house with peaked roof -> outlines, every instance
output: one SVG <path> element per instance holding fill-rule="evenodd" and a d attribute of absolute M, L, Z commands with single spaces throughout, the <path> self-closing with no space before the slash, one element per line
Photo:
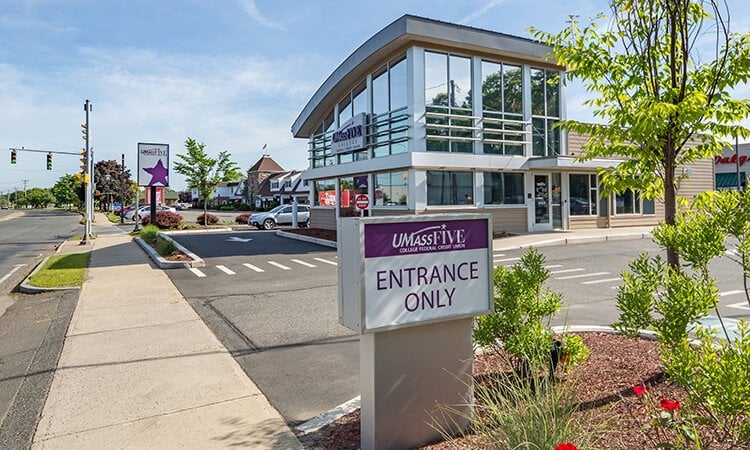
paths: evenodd
<path fill-rule="evenodd" d="M 258 199 L 263 201 L 263 196 L 261 193 L 261 188 L 264 183 L 270 176 L 286 172 L 270 155 L 264 154 L 259 160 L 248 169 L 247 176 L 245 182 L 246 190 L 246 196 L 245 200 L 247 204 L 254 205 Z"/>

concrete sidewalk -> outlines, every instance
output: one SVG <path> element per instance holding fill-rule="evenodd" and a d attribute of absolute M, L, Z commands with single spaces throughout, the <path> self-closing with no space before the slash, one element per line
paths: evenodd
<path fill-rule="evenodd" d="M 126 234 L 97 237 L 94 243 L 90 268 L 68 331 L 56 373 L 34 439 L 33 448 L 220 448 L 229 447 L 294 449 L 302 447 L 282 418 L 215 337 L 162 271 L 151 267 L 146 256 Z"/>
<path fill-rule="evenodd" d="M 634 239 L 647 239 L 651 238 L 652 225 L 643 227 L 633 227 L 602 229 L 588 229 L 528 234 L 495 239 L 493 241 L 493 250 L 497 251 L 510 250 L 522 248 L 585 243 Z"/>

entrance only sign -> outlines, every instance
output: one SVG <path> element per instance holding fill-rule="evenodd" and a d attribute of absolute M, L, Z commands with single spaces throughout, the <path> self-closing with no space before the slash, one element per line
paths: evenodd
<path fill-rule="evenodd" d="M 339 308 L 341 324 L 360 333 L 369 333 L 440 321 L 471 317 L 492 311 L 493 305 L 492 295 L 491 224 L 489 215 L 473 214 L 440 214 L 430 215 L 359 218 L 342 218 L 339 246 Z"/>

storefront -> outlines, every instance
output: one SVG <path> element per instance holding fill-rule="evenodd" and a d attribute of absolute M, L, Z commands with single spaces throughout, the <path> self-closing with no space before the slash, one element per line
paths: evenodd
<path fill-rule="evenodd" d="M 745 189 L 747 185 L 748 175 L 748 171 L 750 155 L 750 142 L 743 144 L 739 144 L 738 148 L 729 148 L 725 150 L 721 156 L 717 156 L 714 160 L 715 180 L 715 188 L 718 190 L 728 190 Z"/>
<path fill-rule="evenodd" d="M 517 232 L 653 224 L 658 221 L 660 206 L 644 200 L 634 191 L 600 200 L 597 168 L 617 166 L 617 159 L 580 162 L 573 157 L 582 152 L 583 137 L 569 136 L 554 125 L 565 117 L 565 91 L 559 79 L 562 69 L 546 60 L 551 48 L 530 39 L 407 15 L 393 22 L 364 43 L 335 70 L 312 97 L 292 126 L 293 136 L 308 139 L 310 166 L 302 175 L 310 181 L 311 222 L 313 227 L 335 228 L 339 217 L 354 214 L 353 195 L 363 193 L 371 196 L 369 215 L 384 215 L 471 211 L 491 212 L 494 232 Z M 709 175 L 707 186 L 712 185 L 711 161 L 706 161 Z"/>

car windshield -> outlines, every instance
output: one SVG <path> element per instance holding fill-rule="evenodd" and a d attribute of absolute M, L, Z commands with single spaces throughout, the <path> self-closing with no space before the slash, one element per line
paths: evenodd
<path fill-rule="evenodd" d="M 280 205 L 274 208 L 269 211 L 271 213 L 276 213 L 278 212 L 286 206 L 284 205 Z"/>

